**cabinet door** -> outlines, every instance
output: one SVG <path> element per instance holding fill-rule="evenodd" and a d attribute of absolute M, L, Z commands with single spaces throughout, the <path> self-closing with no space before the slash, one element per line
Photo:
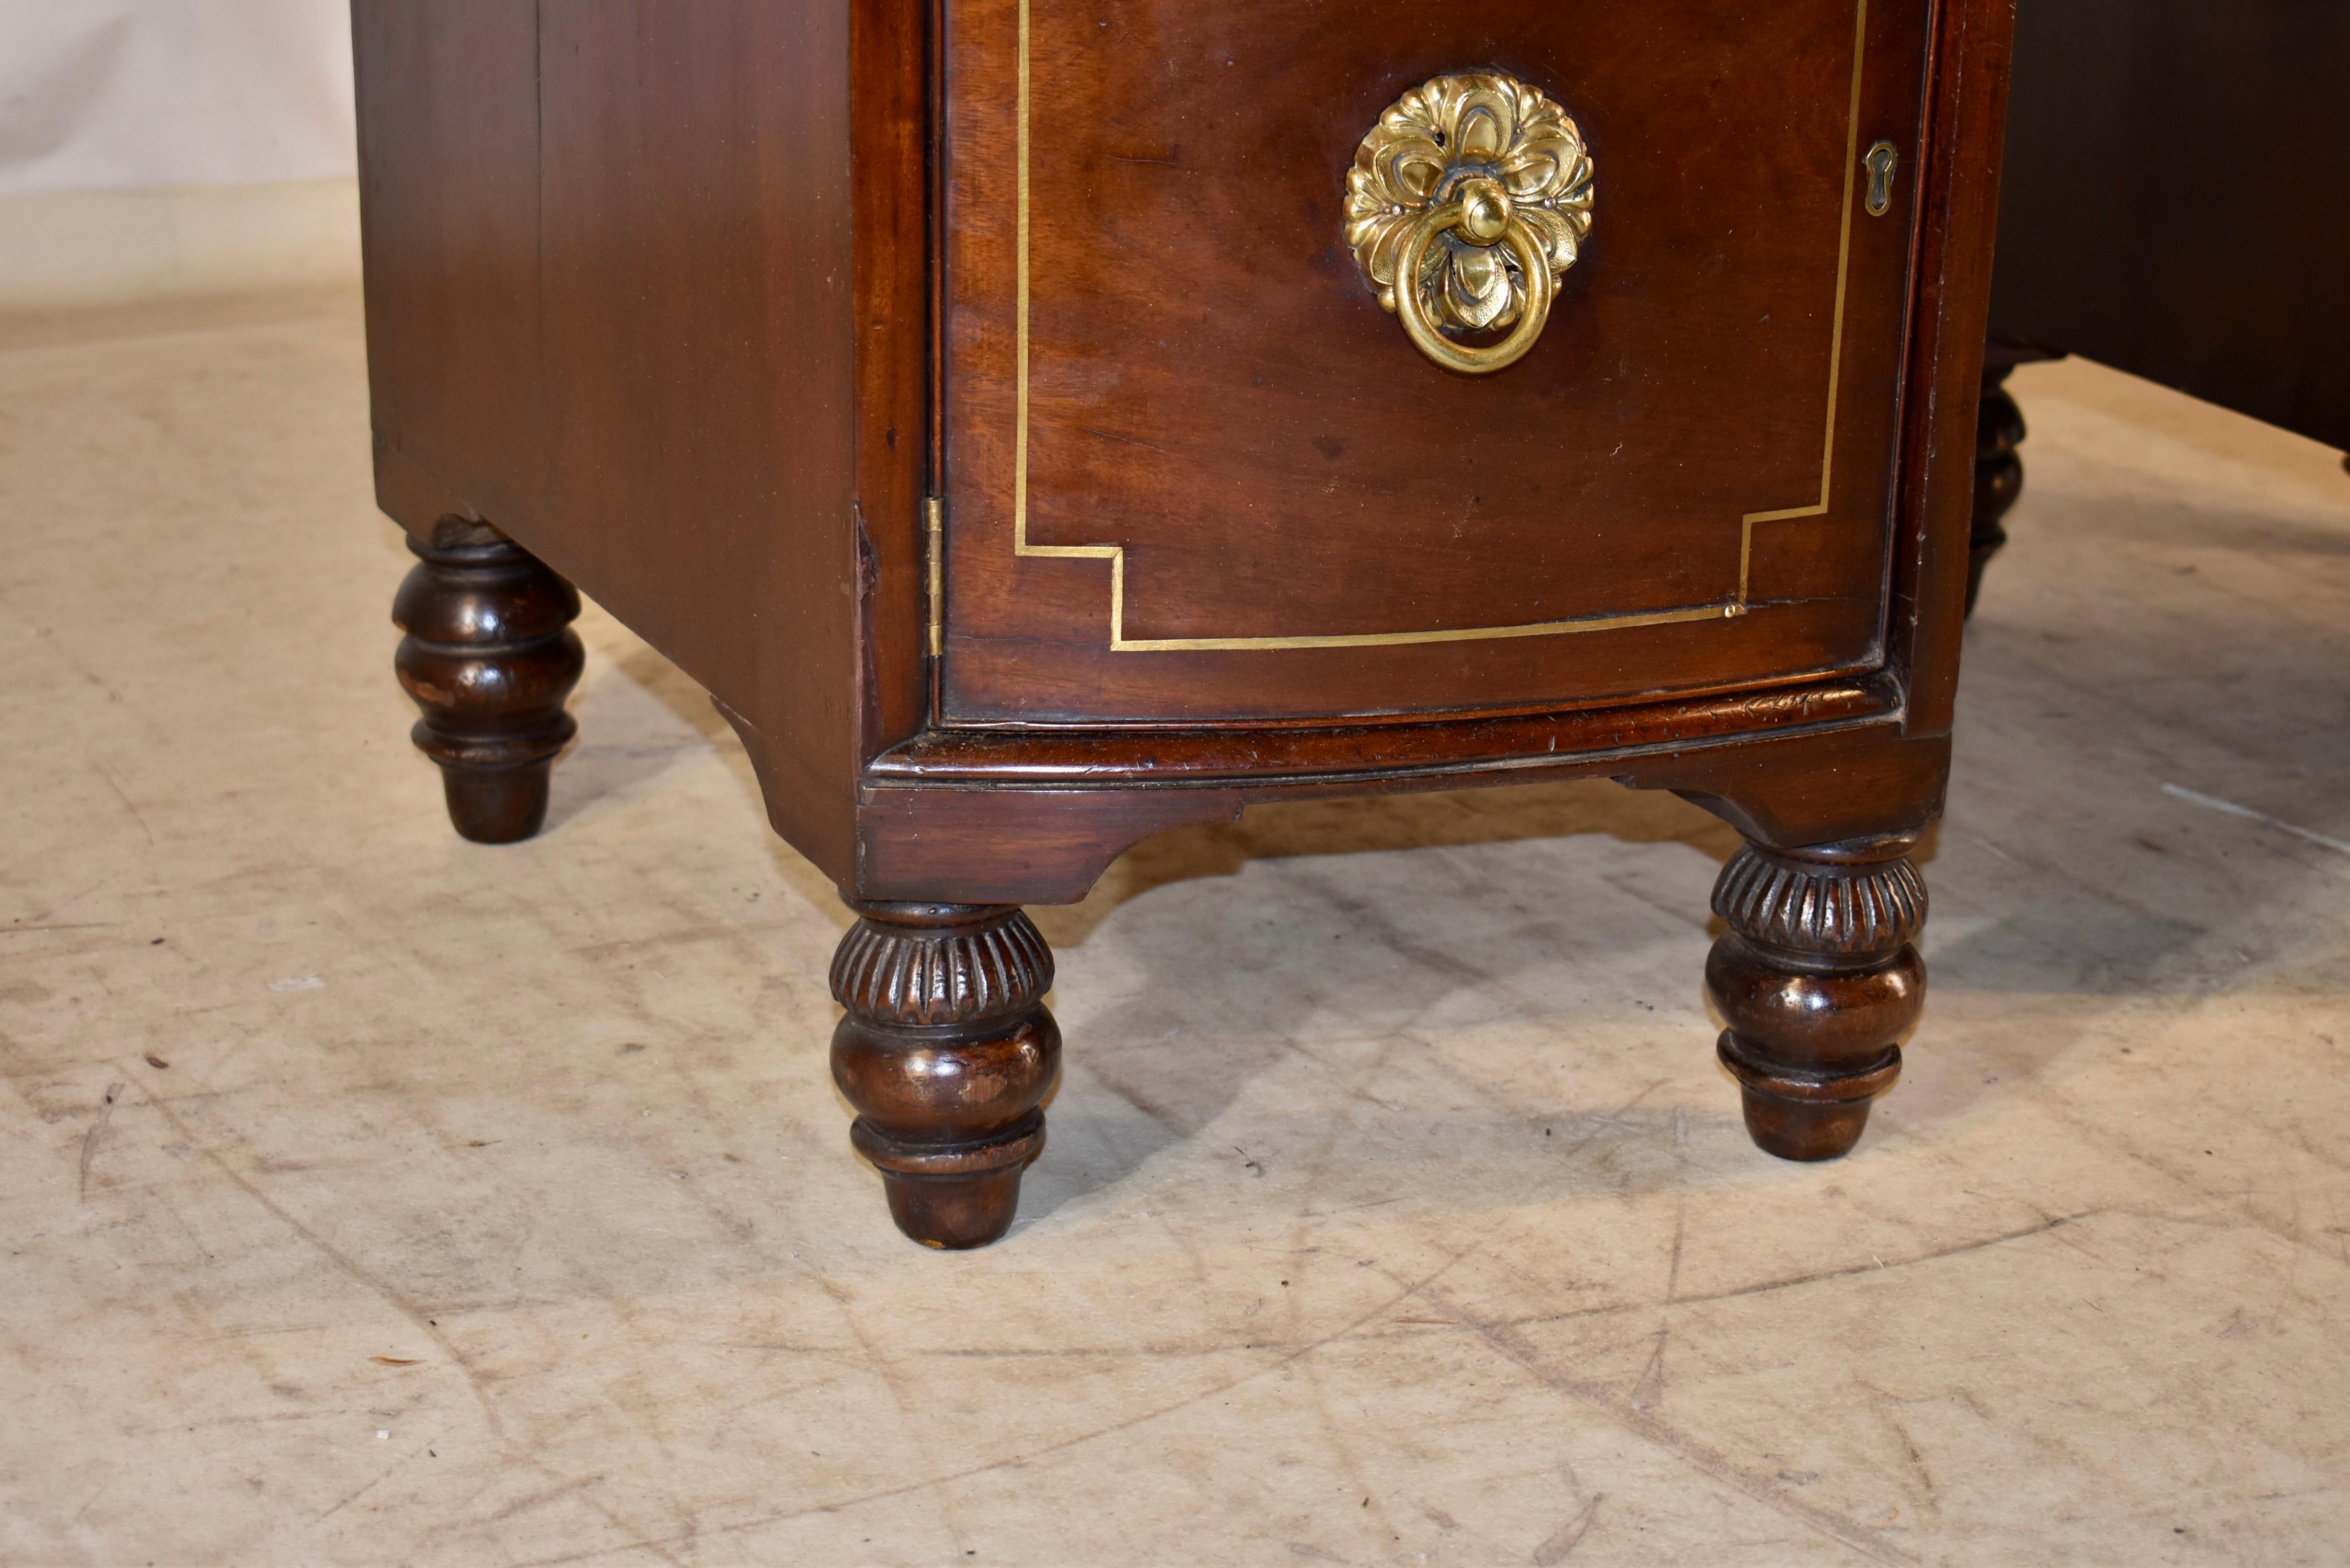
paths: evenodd
<path fill-rule="evenodd" d="M 949 723 L 1246 722 L 1599 704 L 1869 669 L 1881 659 L 1929 0 L 944 0 L 942 711 Z M 1383 305 L 1349 242 L 1349 179 L 1366 138 L 1415 88 L 1461 74 L 1510 80 L 1562 109 L 1589 161 L 1588 223 L 1530 350 L 1489 375 L 1440 367 Z M 1488 152 L 1456 119 L 1435 134 L 1463 160 Z M 1465 218 L 1421 246 L 1425 257 L 1462 236 Z"/>

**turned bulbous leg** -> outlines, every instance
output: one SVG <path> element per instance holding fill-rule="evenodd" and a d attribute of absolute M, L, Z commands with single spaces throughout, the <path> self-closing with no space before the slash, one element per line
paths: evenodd
<path fill-rule="evenodd" d="M 1894 1085 L 1901 1068 L 1900 1043 L 1922 1010 L 1926 974 L 1913 940 L 1927 917 L 1927 894 L 1921 876 L 1908 857 L 1915 834 L 1785 852 L 1745 845 L 1722 870 L 1712 906 L 1731 929 L 1713 947 L 1706 968 L 1709 990 L 1728 1027 L 1718 1041 L 1721 1060 L 1741 1085 L 1748 1129 L 1760 1147 L 1781 1158 L 1805 1161 L 1835 1158 L 1849 1152 L 1863 1133 L 1873 1100 Z"/>
<path fill-rule="evenodd" d="M 581 608 L 577 592 L 540 561 L 486 524 L 450 518 L 439 524 L 431 542 L 409 541 L 420 560 L 398 590 L 392 618 L 406 634 L 395 656 L 399 679 L 422 712 L 411 738 L 442 768 L 448 810 L 459 834 L 478 843 L 510 843 L 531 837 L 545 822 L 552 761 L 577 731 L 563 705 L 584 669 L 584 649 L 570 624 Z"/>
<path fill-rule="evenodd" d="M 851 1143 L 882 1175 L 893 1219 L 908 1237 L 934 1248 L 968 1250 L 1000 1239 L 1014 1220 L 1022 1173 L 1045 1146 L 1043 1102 L 1055 1082 L 1061 1047 L 1057 1026 L 1042 1002 L 1055 972 L 1050 950 L 1031 920 L 1015 907 L 850 901 L 860 919 L 841 941 L 831 970 L 832 993 L 846 1010 L 831 1045 L 834 1078 L 857 1112 Z"/>
<path fill-rule="evenodd" d="M 2004 385 L 2012 365 L 1989 365 L 1983 372 L 1979 407 L 1974 491 L 1970 545 L 1966 612 L 1971 616 L 1988 562 L 2008 541 L 2002 520 L 2021 495 L 2024 475 L 2019 450 L 2027 434 L 2021 410 Z"/>

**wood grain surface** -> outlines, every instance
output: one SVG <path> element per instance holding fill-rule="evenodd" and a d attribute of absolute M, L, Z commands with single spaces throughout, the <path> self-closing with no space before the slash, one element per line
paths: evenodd
<path fill-rule="evenodd" d="M 1212 5 L 1029 0 L 1027 543 L 1123 550 L 1123 649 L 1112 649 L 1110 561 L 1019 557 L 1019 0 L 952 0 L 947 10 L 947 716 L 949 720 L 1239 722 L 1586 701 L 1869 667 L 1879 656 L 1928 7 L 1912 0 L 1872 0 L 1862 61 L 1853 0 L 1811 0 L 1763 13 L 1722 0 L 1634 6 Z M 1576 115 L 1598 168 L 1596 227 L 1534 354 L 1501 376 L 1464 379 L 1424 360 L 1360 279 L 1337 214 L 1356 143 L 1396 96 L 1436 72 L 1471 67 L 1513 71 Z M 1874 219 L 1846 204 L 1849 158 L 1881 137 L 1903 151 L 1895 215 Z M 1744 592 L 1749 616 L 1562 635 L 1478 636 L 1572 620 L 1732 606 Z M 1752 581 L 1742 584 L 1746 515 L 1815 506 L 1822 492 L 1845 280 L 1828 513 L 1754 524 Z M 1430 634 L 1470 640 L 1339 647 L 1149 648 L 1185 640 L 1379 639 Z"/>
<path fill-rule="evenodd" d="M 1032 0 L 1033 539 L 1127 551 L 1129 637 L 1438 634 L 1585 613 L 1650 610 L 1733 593 L 1744 517 L 1818 500 L 1831 363 L 1840 368 L 1827 512 L 1755 524 L 1746 616 L 1586 633 L 1368 647 L 1140 652 L 1108 646 L 1108 562 L 1015 556 L 1008 505 L 1015 332 L 1018 13 L 1014 0 L 714 0 L 707 5 L 361 0 L 356 14 L 379 496 L 421 538 L 451 515 L 493 524 L 625 619 L 707 687 L 746 742 L 775 827 L 837 882 L 868 895 L 982 903 L 1066 896 L 1153 826 L 1294 792 L 1433 787 L 1548 770 L 1600 772 L 1703 797 L 1771 845 L 1914 826 L 1935 810 L 1952 706 L 2009 12 L 2008 0 L 1868 0 L 1858 117 L 1851 114 L 1857 3 L 1805 0 L 1762 14 L 1728 0 L 1450 13 L 1391 4 L 1259 7 Z M 1360 281 L 1336 221 L 1345 168 L 1362 132 L 1405 87 L 1462 66 L 1516 71 L 1575 113 L 1598 161 L 1598 224 L 1543 346 L 1503 375 L 1472 382 L 1428 365 Z M 1850 154 L 1882 135 L 1904 151 L 1892 213 L 1852 218 L 1841 357 L 1831 321 Z M 945 587 L 944 657 L 930 652 L 931 566 Z M 943 490 L 945 560 L 931 559 L 925 498 Z"/>

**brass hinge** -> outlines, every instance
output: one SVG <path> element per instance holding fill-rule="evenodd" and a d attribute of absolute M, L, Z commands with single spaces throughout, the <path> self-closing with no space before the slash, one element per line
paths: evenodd
<path fill-rule="evenodd" d="M 942 656 L 943 581 L 943 499 L 931 495 L 926 500 L 928 572 L 928 614 L 930 653 L 934 659 Z"/>

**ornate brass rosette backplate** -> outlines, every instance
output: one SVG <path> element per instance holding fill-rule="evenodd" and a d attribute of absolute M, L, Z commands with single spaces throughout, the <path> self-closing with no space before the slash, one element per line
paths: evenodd
<path fill-rule="evenodd" d="M 1592 221 L 1594 166 L 1575 122 L 1543 92 L 1503 73 L 1481 72 L 1441 75 L 1409 91 L 1387 110 L 1359 147 L 1348 180 L 1345 231 L 1361 270 L 1385 308 L 1397 314 L 1413 342 L 1440 365 L 1471 374 L 1496 371 L 1523 357 L 1544 330 L 1558 279 L 1576 262 Z"/>

